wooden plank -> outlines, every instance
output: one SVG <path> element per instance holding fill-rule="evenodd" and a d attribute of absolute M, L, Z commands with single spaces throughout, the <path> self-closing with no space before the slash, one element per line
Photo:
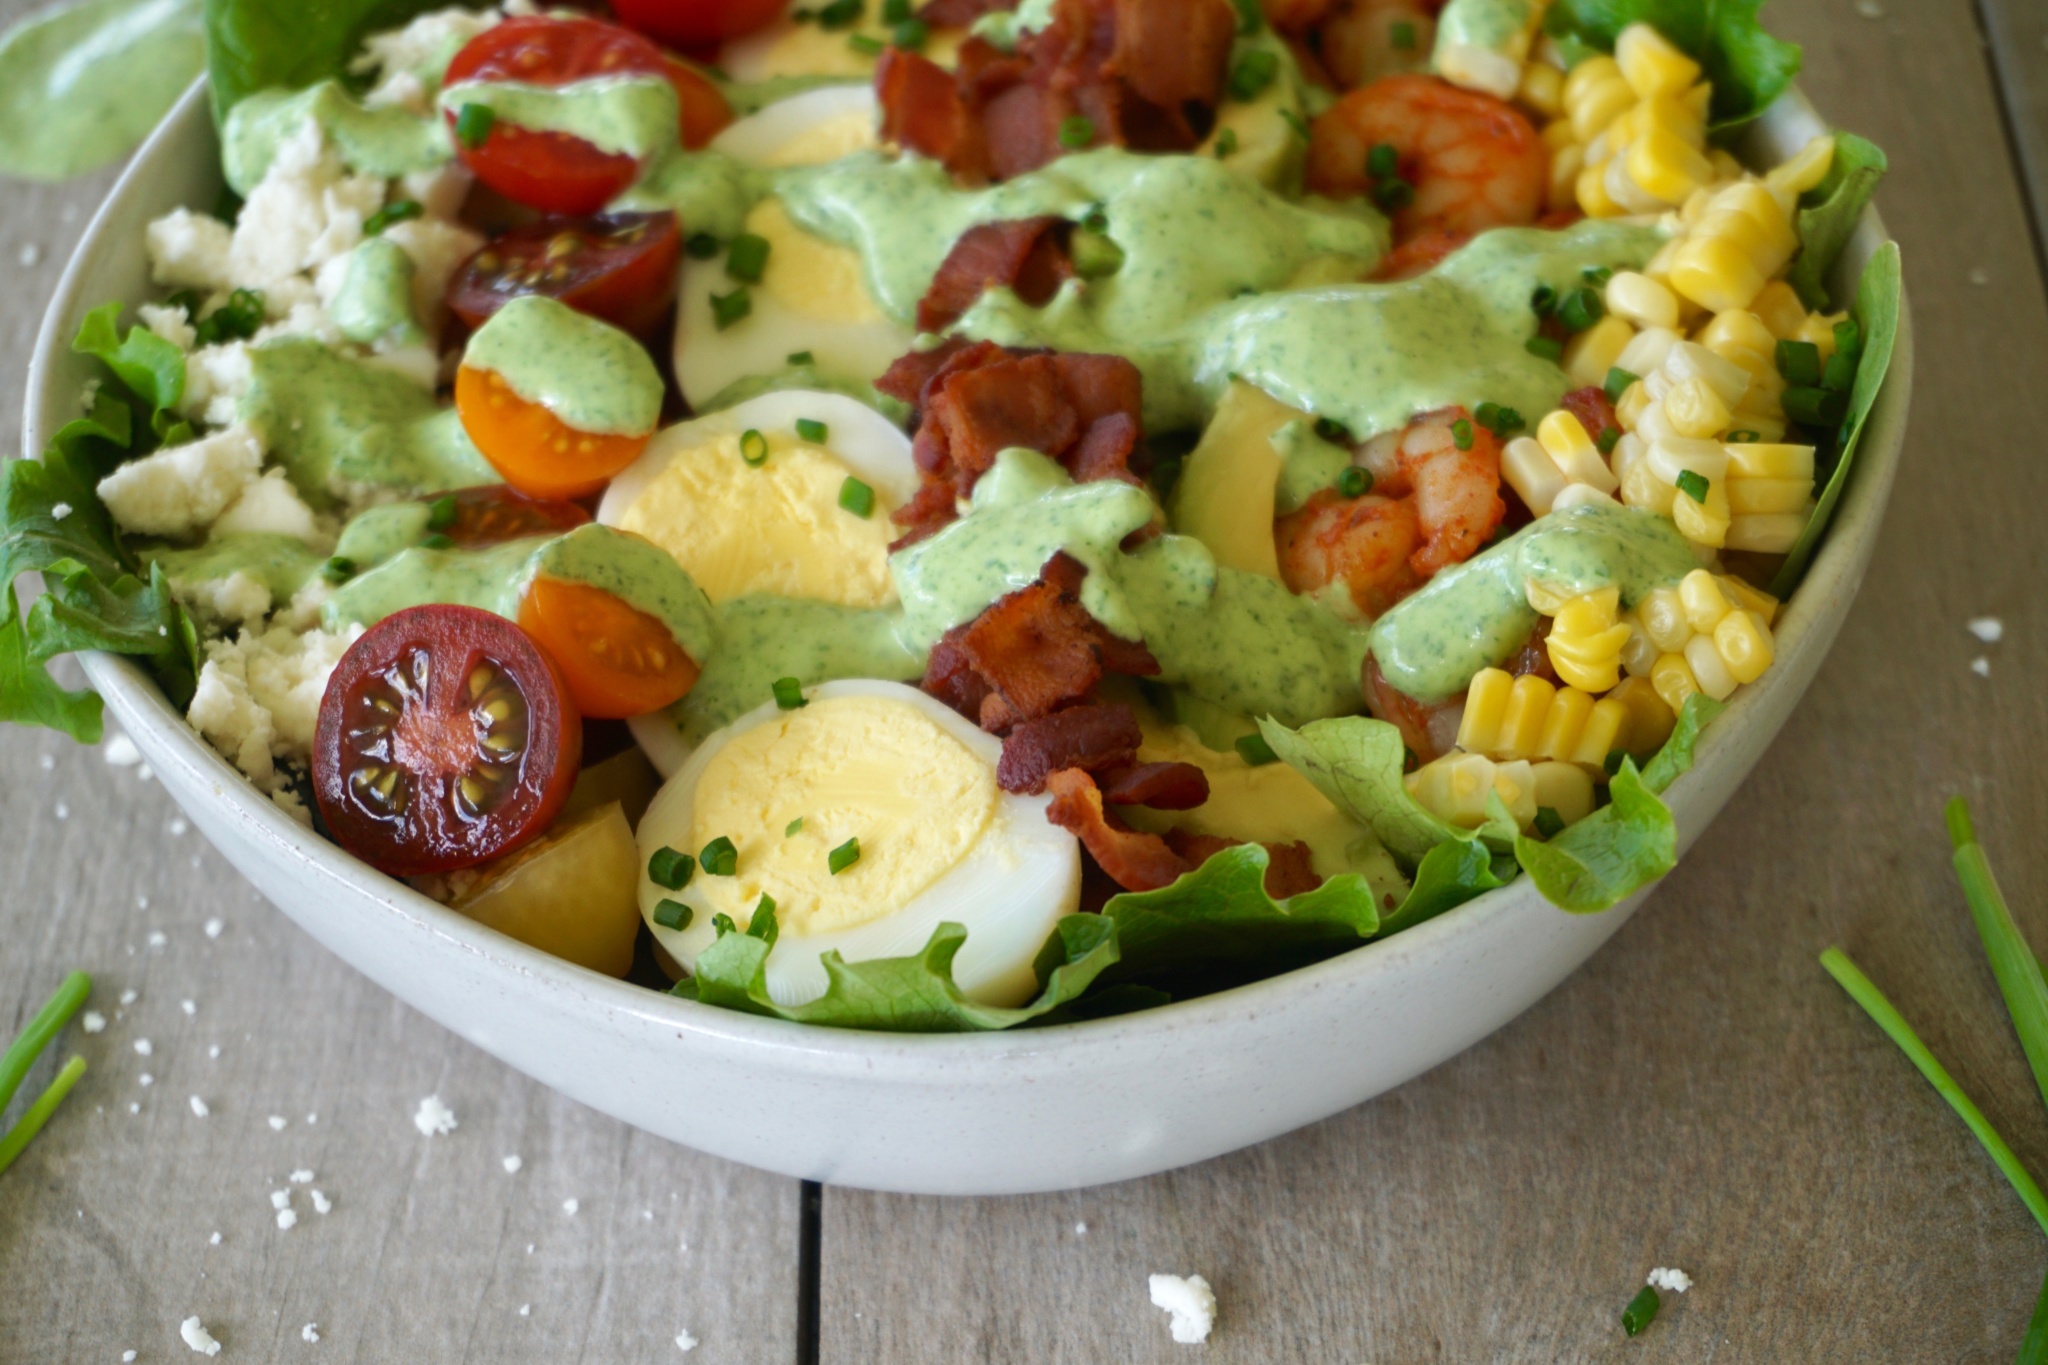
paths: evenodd
<path fill-rule="evenodd" d="M 10 1037 L 71 967 L 91 970 L 108 1027 L 96 1036 L 69 1029 L 13 1106 L 21 1109 L 69 1052 L 85 1055 L 92 1068 L 44 1133 L 0 1183 L 0 1361 L 187 1360 L 177 1324 L 196 1313 L 227 1346 L 222 1359 L 301 1358 L 504 1362 L 667 1358 L 684 1329 L 703 1343 L 689 1361 L 762 1362 L 796 1358 L 799 1186 L 659 1142 L 564 1099 L 485 1056 L 384 994 L 297 931 L 182 823 L 162 788 L 51 735 L 0 726 L 0 1034 Z M 43 304 L 112 173 L 60 188 L 6 184 L 0 199 L 0 441 L 19 447 L 18 390 Z M 411 1119 L 427 1094 L 438 1093 L 459 1116 L 455 1132 L 427 1139 Z M 285 1189 L 298 1225 L 279 1231 L 270 1198 Z M 0 0 L 0 25 L 29 12 L 40 0 Z M 304 1324 L 318 1323 L 319 1348 L 301 1342 Z M 333 1201 L 330 1214 L 315 1212 L 312 1188 Z"/>
<path fill-rule="evenodd" d="M 1203 1273 L 1221 1298 L 1221 1321 L 1202 1358 L 1208 1362 L 1994 1360 L 2014 1355 L 2043 1276 L 2039 1232 L 1949 1111 L 1815 965 L 1821 947 L 1843 943 L 1887 989 L 2036 1170 L 2048 1169 L 2048 1130 L 1949 871 L 1938 808 L 1949 792 L 1970 793 L 2024 925 L 2048 942 L 2048 898 L 2027 857 L 2048 817 L 2048 708 L 2036 683 L 2048 661 L 2038 517 L 2048 476 L 2028 434 L 2048 428 L 2048 311 L 1967 0 L 1886 0 L 1880 21 L 1823 0 L 1778 0 L 1768 17 L 1807 48 L 1806 90 L 1838 120 L 1887 146 L 1896 170 L 1880 202 L 1905 251 L 1919 341 L 1913 440 L 1876 562 L 1835 654 L 1777 745 L 1655 902 L 1567 986 L 1498 1036 L 1402 1090 L 1304 1132 L 1203 1166 L 1124 1186 L 1046 1197 L 944 1203 L 828 1189 L 823 1202 L 823 1361 L 1162 1362 L 1186 1358 L 1147 1299 L 1148 1272 Z M 1624 1341 L 1617 1316 L 1650 1268 L 1683 1267 L 1698 1281 L 1643 1338 Z M 1983 646 L 1963 628 L 1977 614 L 2003 617 L 2005 641 Z"/>
<path fill-rule="evenodd" d="M 2033 0 L 1981 0 L 1981 14 L 2015 149 L 2029 189 L 2038 244 L 2048 237 L 2048 8 Z M 2036 245 L 2037 249 L 2048 251 L 2048 245 Z"/>

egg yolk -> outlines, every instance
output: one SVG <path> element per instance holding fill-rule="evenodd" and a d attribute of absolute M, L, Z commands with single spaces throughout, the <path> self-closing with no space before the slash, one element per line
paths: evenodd
<path fill-rule="evenodd" d="M 708 762 L 695 790 L 691 838 L 696 848 L 724 835 L 739 850 L 735 876 L 697 875 L 688 896 L 702 913 L 724 913 L 744 927 L 763 894 L 773 897 L 782 932 L 805 935 L 852 929 L 902 909 L 963 859 L 990 828 L 999 799 L 992 766 L 925 713 L 900 699 L 853 696 L 814 701 L 737 735 Z M 832 850 L 857 837 L 859 859 L 834 875 L 828 862 Z"/>
<path fill-rule="evenodd" d="M 885 607 L 897 599 L 888 566 L 888 546 L 897 531 L 888 516 L 895 504 L 877 489 L 875 506 L 868 517 L 858 517 L 839 505 L 840 492 L 852 471 L 832 453 L 786 432 L 769 432 L 766 464 L 751 468 L 743 458 L 740 433 L 722 433 L 693 448 L 679 451 L 625 511 L 619 527 L 651 540 L 674 556 L 715 604 L 755 592 L 818 600 L 856 608 Z"/>
<path fill-rule="evenodd" d="M 780 200 L 768 198 L 756 206 L 746 218 L 746 231 L 766 239 L 770 248 L 759 287 L 769 298 L 800 318 L 823 323 L 868 324 L 887 320 L 867 289 L 860 256 L 850 248 L 813 236 L 792 222 Z"/>
<path fill-rule="evenodd" d="M 784 143 L 763 159 L 763 165 L 773 168 L 822 165 L 878 146 L 878 131 L 873 110 L 866 108 L 853 108 L 821 120 Z"/>

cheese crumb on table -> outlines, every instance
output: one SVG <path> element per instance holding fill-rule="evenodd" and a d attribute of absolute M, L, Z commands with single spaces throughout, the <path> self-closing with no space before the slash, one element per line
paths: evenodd
<path fill-rule="evenodd" d="M 324 1215 L 330 1211 L 333 1205 L 331 1199 L 317 1188 L 310 1191 L 310 1198 L 316 1213 Z"/>
<path fill-rule="evenodd" d="M 210 1108 L 202 1098 L 193 1094 L 189 1099 L 189 1105 L 194 1116 L 204 1118 L 210 1114 Z"/>
<path fill-rule="evenodd" d="M 131 739 L 124 734 L 117 732 L 108 738 L 103 747 L 103 755 L 105 762 L 112 766 L 123 767 L 132 766 L 140 762 L 141 754 Z"/>
<path fill-rule="evenodd" d="M 320 1335 L 317 1329 L 317 1323 L 310 1322 L 302 1326 L 300 1334 L 302 1340 L 308 1343 L 317 1343 L 320 1339 Z"/>
<path fill-rule="evenodd" d="M 290 1194 L 288 1189 L 279 1189 L 271 1192 L 270 1197 L 272 1208 L 280 1210 L 287 1208 L 290 1200 Z"/>
<path fill-rule="evenodd" d="M 1170 1329 L 1173 1341 L 1184 1345 L 1205 1342 L 1213 1328 L 1216 1312 L 1216 1299 L 1207 1281 L 1200 1275 L 1184 1277 L 1154 1273 L 1148 1279 L 1151 1303 L 1171 1313 Z"/>
<path fill-rule="evenodd" d="M 209 1356 L 220 1354 L 221 1345 L 207 1330 L 197 1315 L 182 1320 L 179 1330 L 182 1339 L 192 1351 Z"/>
<path fill-rule="evenodd" d="M 274 1131 L 283 1131 L 287 1125 L 287 1120 L 281 1116 L 273 1115 L 267 1119 L 268 1126 Z"/>
<path fill-rule="evenodd" d="M 295 1226 L 298 1218 L 297 1212 L 287 1208 L 277 1211 L 276 1218 L 277 1227 L 281 1230 L 288 1230 Z"/>
<path fill-rule="evenodd" d="M 295 1184 L 310 1184 L 315 1177 L 315 1173 L 310 1169 L 301 1168 L 291 1172 L 288 1177 L 289 1182 Z"/>
<path fill-rule="evenodd" d="M 1989 657 L 1979 656 L 1971 661 L 1970 667 L 1973 672 L 1981 677 L 1987 677 L 1991 674 Z"/>
<path fill-rule="evenodd" d="M 107 1021 L 105 1016 L 97 1011 L 86 1011 L 81 1020 L 81 1026 L 86 1033 L 93 1034 L 101 1032 L 105 1029 Z"/>
<path fill-rule="evenodd" d="M 563 1201 L 562 1208 L 566 1215 L 574 1216 L 579 1210 L 579 1202 L 576 1198 L 572 1197 Z"/>
<path fill-rule="evenodd" d="M 1674 1268 L 1658 1267 L 1650 1272 L 1646 1281 L 1651 1287 L 1661 1290 L 1683 1293 L 1689 1290 L 1693 1282 L 1690 1276 L 1682 1270 Z"/>
<path fill-rule="evenodd" d="M 679 1333 L 675 1339 L 675 1343 L 680 1351 L 687 1353 L 695 1348 L 699 1343 L 697 1338 L 686 1329 Z"/>
<path fill-rule="evenodd" d="M 436 1093 L 422 1099 L 412 1121 L 423 1136 L 443 1135 L 454 1130 L 459 1125 L 456 1116 Z"/>
<path fill-rule="evenodd" d="M 523 1164 L 521 1157 L 517 1155 L 507 1155 L 502 1161 L 503 1169 L 509 1174 L 516 1174 L 521 1168 Z"/>
<path fill-rule="evenodd" d="M 1999 642 L 2002 638 L 2004 626 L 2000 617 L 1977 617 L 1968 622 L 1967 628 L 1971 634 L 1984 643 L 1991 644 Z"/>
<path fill-rule="evenodd" d="M 219 918 L 211 918 L 204 922 L 203 930 L 208 939 L 218 939 L 225 928 L 224 921 Z"/>

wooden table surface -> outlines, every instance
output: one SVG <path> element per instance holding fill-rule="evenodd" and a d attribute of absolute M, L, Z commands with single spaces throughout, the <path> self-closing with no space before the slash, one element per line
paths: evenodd
<path fill-rule="evenodd" d="M 1830 117 L 1886 146 L 1895 168 L 1878 201 L 1904 251 L 1918 332 L 1918 381 L 1907 453 L 1877 559 L 1835 652 L 1775 747 L 1662 891 L 1584 971 L 1494 1038 L 1382 1099 L 1254 1149 L 1144 1181 L 1056 1196 L 944 1201 L 809 1187 L 673 1147 L 564 1100 L 449 1035 L 358 977 L 265 905 L 139 772 L 42 733 L 0 728 L 0 1031 L 10 1035 L 71 967 L 91 970 L 106 1030 L 62 1039 L 92 1065 L 66 1106 L 0 1185 L 0 1362 L 183 1361 L 178 1322 L 197 1313 L 238 1361 L 661 1361 L 693 1335 L 692 1362 L 1546 1362 L 1994 1362 L 2013 1358 L 2048 1262 L 2040 1234 L 1961 1124 L 1815 964 L 1830 942 L 1855 953 L 2034 1169 L 2048 1173 L 2048 1129 L 1948 867 L 1938 808 L 1948 793 L 1970 794 L 2023 926 L 2048 944 L 2048 878 L 2033 855 L 2048 824 L 2048 550 L 2038 527 L 2048 503 L 2048 311 L 2041 232 L 2048 207 L 2048 6 L 2013 0 L 1776 0 L 1771 26 L 1806 45 L 1805 90 Z M 11 395 L 69 244 L 111 177 L 57 188 L 0 185 L 0 372 Z M 1206 1275 L 1221 1314 L 1206 1348 L 1175 1347 L 1145 1288 L 1149 1271 Z M 1682 1266 L 1696 1281 L 1640 1339 L 1623 1338 L 1618 1311 L 1656 1265 Z M 411 1117 L 429 1093 L 451 1105 L 460 1127 L 427 1139 Z M 2005 640 L 1986 647 L 1964 630 L 1980 614 L 2004 619 Z M 0 445 L 19 442 L 19 410 L 0 404 Z M 279 1230 L 271 1194 L 282 1189 L 299 1222 Z M 0 0 L 0 20 L 24 14 L 35 0 Z"/>

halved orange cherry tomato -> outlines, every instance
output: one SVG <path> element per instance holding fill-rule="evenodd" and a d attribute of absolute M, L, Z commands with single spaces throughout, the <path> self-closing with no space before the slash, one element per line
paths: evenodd
<path fill-rule="evenodd" d="M 787 6 L 788 0 L 614 0 L 614 8 L 622 22 L 668 44 L 681 48 L 704 47 L 760 29 L 773 22 Z"/>
<path fill-rule="evenodd" d="M 677 644 L 666 625 L 601 588 L 539 574 L 529 586 L 520 606 L 519 624 L 551 655 L 583 715 L 620 720 L 657 711 L 683 698 L 697 682 L 700 666 Z"/>
<path fill-rule="evenodd" d="M 569 500 L 586 497 L 602 489 L 606 481 L 639 458 L 653 432 L 629 436 L 583 432 L 566 425 L 544 406 L 519 397 L 497 372 L 464 365 L 457 370 L 455 393 L 457 413 L 470 440 L 512 487 L 535 498 Z"/>

